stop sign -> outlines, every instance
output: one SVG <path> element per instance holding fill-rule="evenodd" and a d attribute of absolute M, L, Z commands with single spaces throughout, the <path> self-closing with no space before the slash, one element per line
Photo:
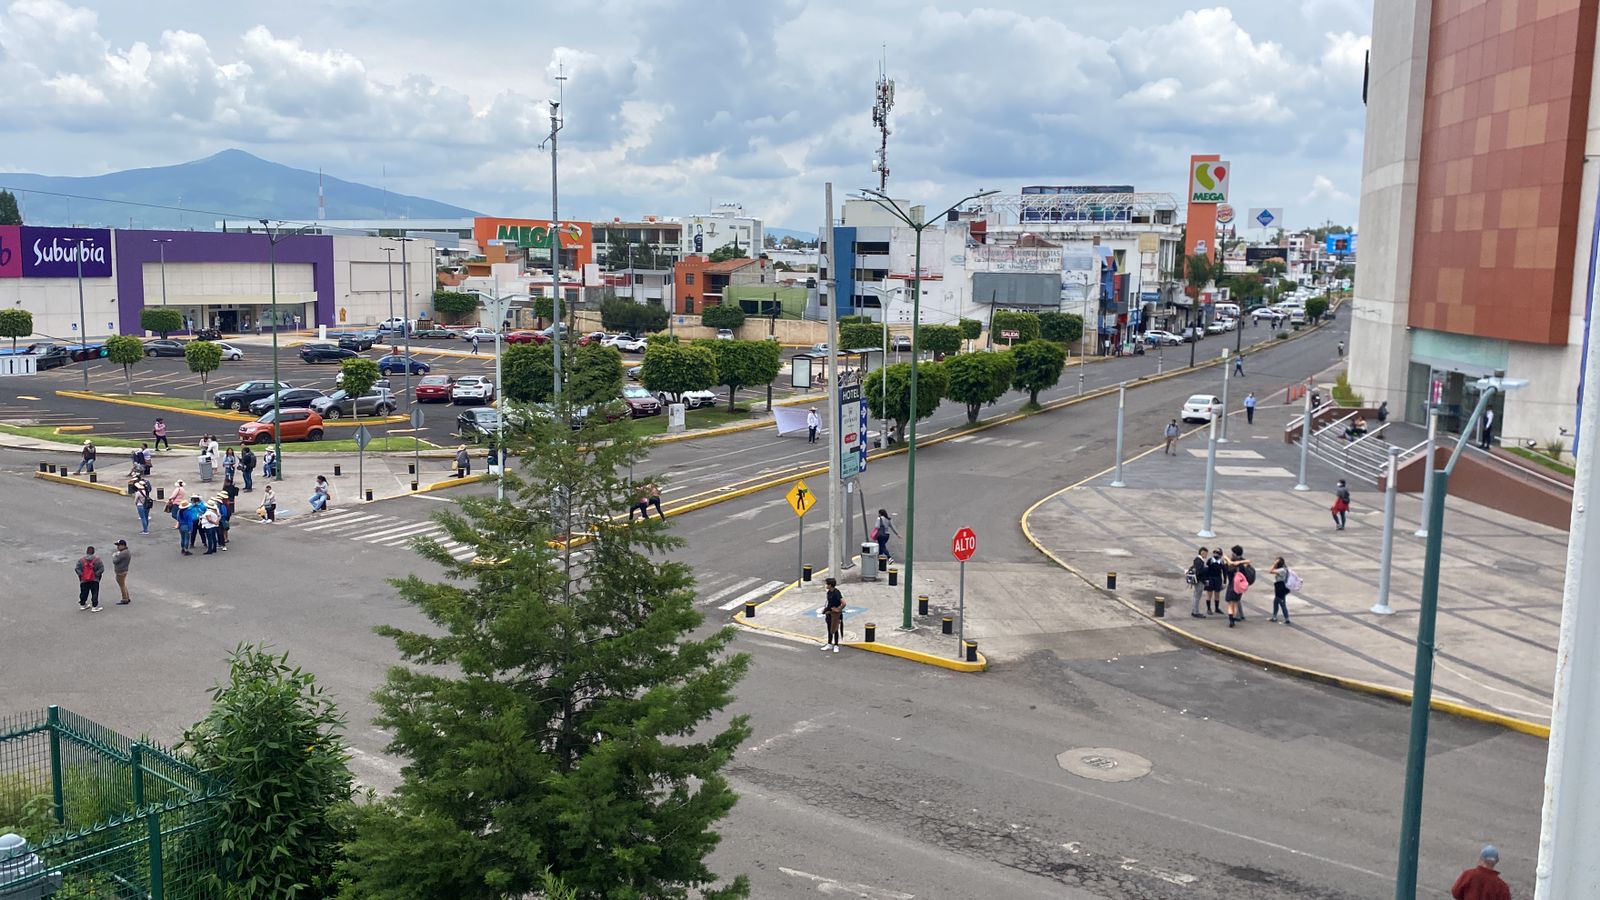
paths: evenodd
<path fill-rule="evenodd" d="M 957 560 L 964 562 L 970 559 L 975 553 L 977 546 L 977 536 L 971 528 L 963 527 L 956 532 L 952 541 L 952 552 Z"/>

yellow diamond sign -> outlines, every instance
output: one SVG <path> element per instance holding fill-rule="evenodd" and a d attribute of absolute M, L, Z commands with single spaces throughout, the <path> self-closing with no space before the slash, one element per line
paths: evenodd
<path fill-rule="evenodd" d="M 796 515 L 803 517 L 809 509 L 815 505 L 816 499 L 803 480 L 798 480 L 784 496 Z"/>

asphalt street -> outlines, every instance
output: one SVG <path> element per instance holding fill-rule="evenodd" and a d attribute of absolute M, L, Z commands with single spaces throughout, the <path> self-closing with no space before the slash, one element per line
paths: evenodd
<path fill-rule="evenodd" d="M 734 645 L 755 657 L 732 713 L 750 713 L 755 733 L 728 772 L 743 798 L 723 827 L 714 869 L 751 874 L 755 897 L 1373 898 L 1390 896 L 1407 714 L 1405 707 L 1268 673 L 1186 646 L 1120 648 L 1109 642 L 1043 648 L 981 676 L 962 676 L 865 653 L 819 654 L 809 645 L 741 631 Z M 224 654 L 239 641 L 268 641 L 317 674 L 345 710 L 362 782 L 387 789 L 399 774 L 372 719 L 371 693 L 396 655 L 370 628 L 378 623 L 421 624 L 385 583 L 408 572 L 435 575 L 404 546 L 451 497 L 412 496 L 284 526 L 240 526 L 228 555 L 182 558 L 157 517 L 151 538 L 138 538 L 129 501 L 36 481 L 32 456 L 0 451 L 0 538 L 12 586 L 0 611 L 0 676 L 10 709 L 58 703 L 130 733 L 172 740 L 205 710 L 207 688 L 224 673 Z M 918 552 L 925 558 L 946 553 L 951 531 L 968 524 L 981 536 L 976 561 L 1046 564 L 1025 541 L 1016 522 L 1025 507 L 1051 490 L 1111 465 L 1115 398 L 1040 415 L 918 453 Z M 1514 893 L 1531 886 L 1545 744 L 1518 734 L 1435 716 L 1423 845 L 1423 896 L 1440 897 L 1484 841 L 1499 843 Z M 748 596 L 762 596 L 793 576 L 795 518 L 774 489 L 673 519 L 701 588 L 710 629 Z M 76 612 L 71 564 L 88 540 L 106 549 L 120 535 L 135 541 L 134 604 L 95 615 Z M 702 485 L 773 465 L 758 433 L 657 447 L 651 467 L 714 465 Z M 1128 454 L 1153 444 L 1184 398 L 1221 381 L 1212 369 L 1128 392 Z M 1252 356 L 1245 385 L 1262 396 L 1333 362 L 1337 328 Z M 869 509 L 904 507 L 905 457 L 874 461 L 862 482 Z M 1085 377 L 1120 380 L 1146 357 L 1088 366 Z M 808 517 L 807 554 L 820 567 L 826 519 Z M 1106 759 L 1146 775 L 1122 782 L 1102 781 Z"/>

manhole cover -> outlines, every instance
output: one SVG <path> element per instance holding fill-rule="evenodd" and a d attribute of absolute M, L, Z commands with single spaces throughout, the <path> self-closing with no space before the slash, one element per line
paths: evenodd
<path fill-rule="evenodd" d="M 1497 570 L 1518 574 L 1538 574 L 1542 569 L 1538 564 L 1518 559 L 1507 558 L 1495 561 L 1494 566 Z"/>
<path fill-rule="evenodd" d="M 1150 760 L 1130 752 L 1113 748 L 1078 748 L 1058 754 L 1057 761 L 1061 768 L 1070 773 L 1093 780 L 1104 782 L 1125 782 L 1144 777 L 1152 771 L 1153 765 Z"/>

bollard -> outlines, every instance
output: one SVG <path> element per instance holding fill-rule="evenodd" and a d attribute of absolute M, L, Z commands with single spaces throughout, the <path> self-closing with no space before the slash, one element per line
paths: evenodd
<path fill-rule="evenodd" d="M 1107 589 L 1114 590 L 1116 589 L 1117 577 L 1117 572 L 1108 572 L 1106 576 L 1106 585 Z"/>
<path fill-rule="evenodd" d="M 50 467 L 50 463 L 41 461 L 39 464 L 39 472 L 44 473 L 48 472 Z"/>
<path fill-rule="evenodd" d="M 864 629 L 864 641 L 867 643 L 875 643 L 875 634 L 876 624 L 870 622 L 865 624 Z"/>
<path fill-rule="evenodd" d="M 977 653 L 978 643 L 974 640 L 969 640 L 965 642 L 965 651 L 966 661 L 970 663 L 974 663 L 978 662 Z"/>
<path fill-rule="evenodd" d="M 1166 601 L 1164 597 L 1158 596 L 1154 598 L 1154 618 L 1165 618 L 1165 613 Z"/>
<path fill-rule="evenodd" d="M 801 580 L 804 582 L 812 582 L 812 567 L 809 563 L 802 566 Z"/>
<path fill-rule="evenodd" d="M 57 466 L 54 464 L 49 464 L 49 474 L 53 475 L 57 474 Z"/>
<path fill-rule="evenodd" d="M 373 489 L 366 489 L 364 492 L 365 500 L 369 502 L 373 501 Z"/>
<path fill-rule="evenodd" d="M 895 566 L 888 568 L 888 582 L 889 586 L 896 586 L 898 583 L 898 570 Z"/>
<path fill-rule="evenodd" d="M 97 473 L 91 470 L 88 474 L 88 481 L 92 484 L 97 483 Z"/>
<path fill-rule="evenodd" d="M 410 490 L 414 492 L 418 490 L 419 484 L 417 480 L 412 480 L 410 483 Z"/>
<path fill-rule="evenodd" d="M 942 619 L 942 633 L 946 635 L 953 634 L 953 617 L 949 616 L 944 616 Z"/>
<path fill-rule="evenodd" d="M 918 615 L 925 616 L 929 615 L 929 597 L 926 595 L 919 595 L 917 599 L 918 605 Z"/>
<path fill-rule="evenodd" d="M 408 464 L 408 474 L 416 475 L 416 468 L 415 464 Z"/>
<path fill-rule="evenodd" d="M 333 468 L 333 473 L 335 477 L 342 476 L 342 469 L 341 465 L 335 464 Z"/>
<path fill-rule="evenodd" d="M 746 618 L 754 618 L 756 614 L 757 603 L 754 601 L 747 601 L 745 604 L 744 614 Z"/>
<path fill-rule="evenodd" d="M 878 571 L 883 572 L 887 570 L 888 566 L 888 556 L 881 554 L 877 557 L 878 561 Z"/>
<path fill-rule="evenodd" d="M 160 500 L 165 498 L 164 492 L 164 488 L 159 488 L 159 486 L 156 490 L 156 499 Z"/>

